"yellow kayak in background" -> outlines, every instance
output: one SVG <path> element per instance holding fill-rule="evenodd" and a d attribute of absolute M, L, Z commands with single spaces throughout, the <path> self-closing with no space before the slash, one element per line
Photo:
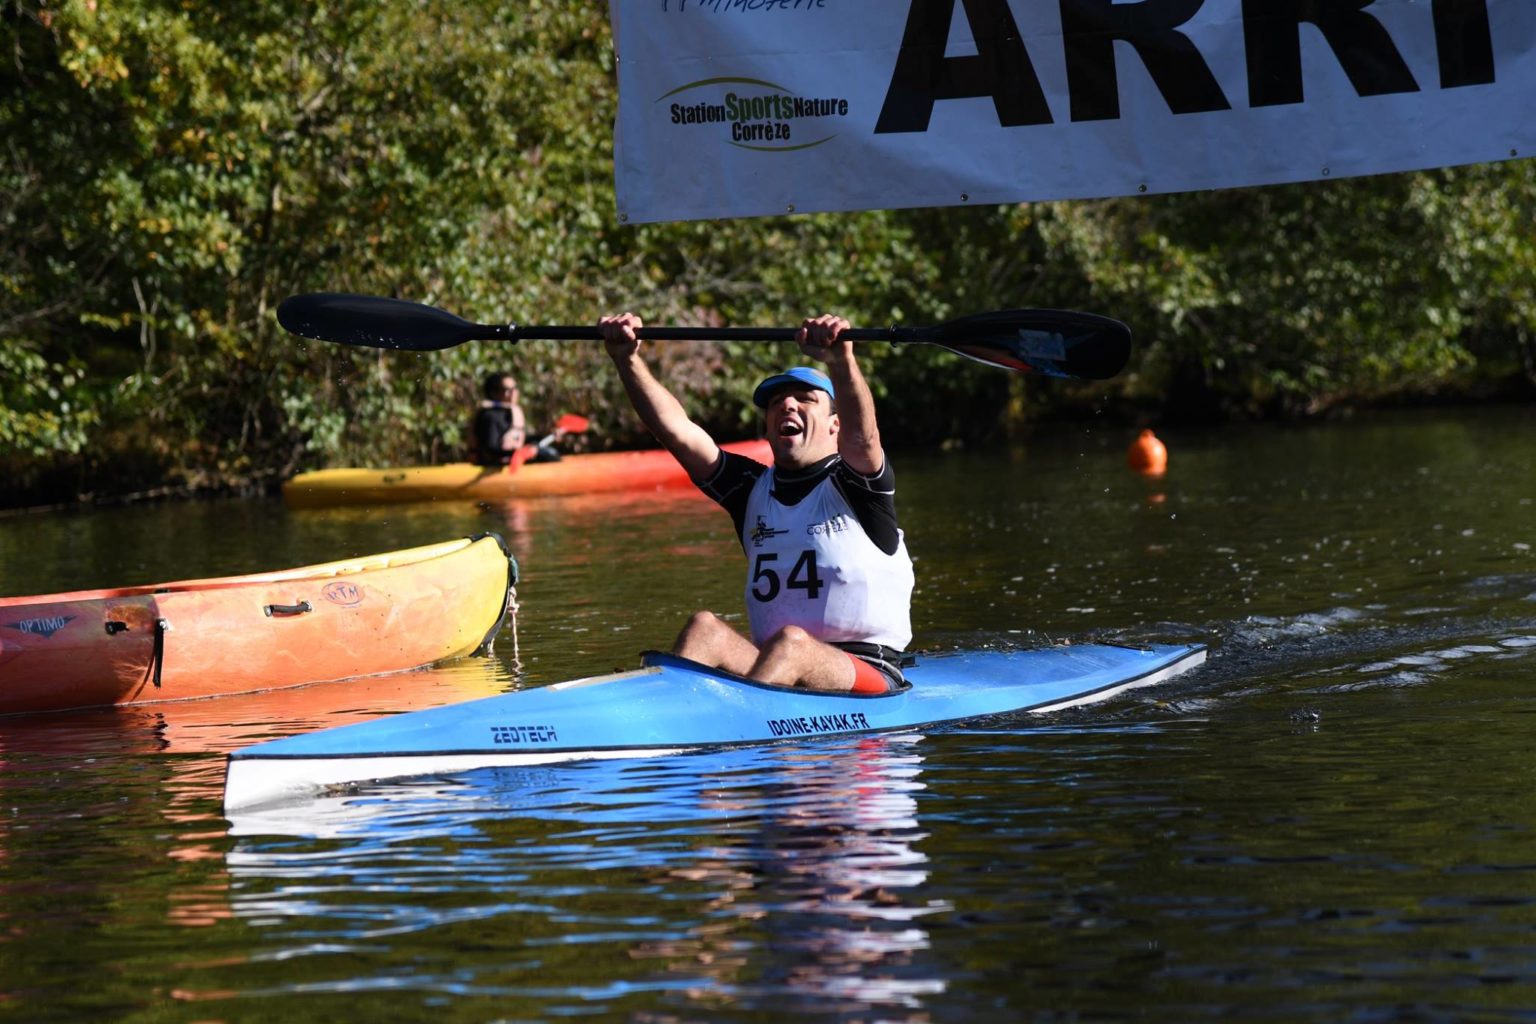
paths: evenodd
<path fill-rule="evenodd" d="M 570 455 L 558 461 L 525 463 L 514 469 L 462 463 L 394 469 L 339 468 L 302 473 L 283 484 L 283 497 L 291 508 L 309 508 L 388 503 L 458 500 L 495 502 L 512 498 L 658 489 L 686 485 L 690 482 L 680 464 L 664 449 Z M 723 450 L 745 455 L 768 465 L 773 459 L 766 439 L 722 445 Z"/>

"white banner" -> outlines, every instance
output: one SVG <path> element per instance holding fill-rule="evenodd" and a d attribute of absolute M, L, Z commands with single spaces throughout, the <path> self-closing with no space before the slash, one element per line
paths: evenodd
<path fill-rule="evenodd" d="M 837 210 L 978 204 L 1187 191 L 1351 176 L 1517 158 L 1536 154 L 1536 0 L 716 0 L 611 0 L 621 94 L 615 144 L 619 219 L 630 222 L 734 217 Z"/>

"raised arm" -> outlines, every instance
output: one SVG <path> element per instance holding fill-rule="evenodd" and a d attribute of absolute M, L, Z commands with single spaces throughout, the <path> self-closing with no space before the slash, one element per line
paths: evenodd
<path fill-rule="evenodd" d="M 840 334 L 850 326 L 847 320 L 836 316 L 825 315 L 805 320 L 797 335 L 802 352 L 808 356 L 825 362 L 837 396 L 836 401 L 839 422 L 838 443 L 839 453 L 851 469 L 871 477 L 884 469 L 885 457 L 880 440 L 873 397 L 858 365 L 851 342 L 839 340 Z"/>
<path fill-rule="evenodd" d="M 660 444 L 669 450 L 695 482 L 703 481 L 715 467 L 720 457 L 720 448 L 710 435 L 689 417 L 678 399 L 654 378 L 640 354 L 640 342 L 635 332 L 644 324 L 634 313 L 626 313 L 602 317 L 598 325 L 603 335 L 606 348 L 615 365 L 630 401 L 643 422 Z"/>

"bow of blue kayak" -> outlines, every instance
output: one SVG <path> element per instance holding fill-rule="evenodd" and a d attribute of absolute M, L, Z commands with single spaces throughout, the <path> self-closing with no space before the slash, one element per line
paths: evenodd
<path fill-rule="evenodd" d="M 667 654 L 648 653 L 642 668 L 379 719 L 258 744 L 229 755 L 224 807 L 230 810 L 310 796 L 329 786 L 377 779 L 559 761 L 664 755 L 703 747 L 760 743 L 835 734 L 899 730 L 1019 711 L 1046 712 L 1101 700 L 1132 687 L 1151 685 L 1198 665 L 1206 658 L 1203 646 L 1161 645 L 1142 647 L 1084 644 L 1012 652 L 982 651 L 927 656 L 906 673 L 911 687 L 892 694 L 871 696 L 831 694 L 766 686 Z"/>

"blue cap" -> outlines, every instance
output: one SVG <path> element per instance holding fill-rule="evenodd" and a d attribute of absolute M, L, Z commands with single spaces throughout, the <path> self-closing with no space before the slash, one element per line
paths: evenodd
<path fill-rule="evenodd" d="M 766 378 L 753 391 L 753 401 L 756 406 L 766 409 L 773 392 L 784 386 L 798 385 L 823 390 L 835 401 L 835 394 L 833 386 L 827 375 L 813 368 L 801 366 L 790 368 L 782 373 Z"/>

